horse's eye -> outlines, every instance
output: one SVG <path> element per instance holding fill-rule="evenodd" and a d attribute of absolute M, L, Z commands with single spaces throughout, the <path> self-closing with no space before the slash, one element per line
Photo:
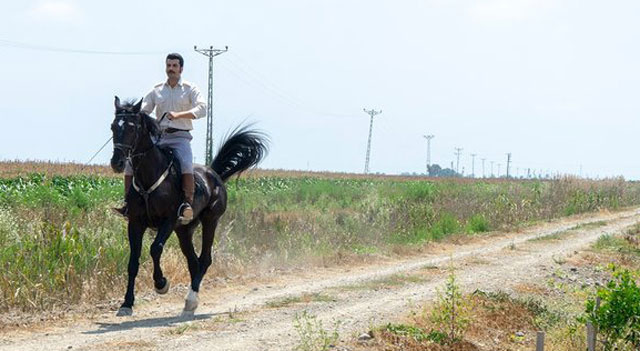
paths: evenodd
<path fill-rule="evenodd" d="M 119 127 L 122 127 L 124 123 L 124 121 L 123 120 L 119 120 L 117 123 Z"/>

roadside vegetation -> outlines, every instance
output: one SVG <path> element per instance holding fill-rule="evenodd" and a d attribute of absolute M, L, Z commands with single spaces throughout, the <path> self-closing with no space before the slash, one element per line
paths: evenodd
<path fill-rule="evenodd" d="M 393 254 L 399 248 L 419 248 L 428 243 L 455 235 L 474 235 L 488 231 L 518 228 L 539 221 L 602 209 L 615 210 L 640 204 L 640 185 L 619 179 L 598 181 L 567 179 L 548 181 L 416 180 L 400 177 L 372 177 L 318 174 L 312 175 L 298 172 L 256 171 L 228 182 L 229 206 L 217 230 L 215 249 L 216 261 L 209 278 L 239 272 L 248 267 L 270 268 L 303 264 L 332 264 L 348 258 Z M 0 270 L 0 311 L 35 311 L 65 309 L 71 304 L 119 299 L 124 291 L 128 250 L 126 223 L 108 210 L 122 198 L 122 181 L 102 168 L 83 170 L 75 166 L 68 170 L 56 164 L 42 165 L 26 171 L 16 163 L 6 167 L 0 182 Z M 175 239 L 171 238 L 163 257 L 163 267 L 172 282 L 184 282 L 186 268 Z M 139 283 L 150 288 L 148 247 L 152 233 L 146 237 Z"/>
<path fill-rule="evenodd" d="M 408 313 L 404 319 L 377 326 L 370 331 L 371 340 L 351 343 L 349 350 L 432 350 L 531 350 L 536 348 L 536 332 L 545 331 L 545 350 L 562 351 L 587 350 L 587 322 L 593 323 L 597 331 L 597 350 L 633 351 L 640 347 L 640 223 L 618 235 L 603 235 L 590 249 L 559 264 L 549 273 L 546 281 L 535 284 L 519 285 L 514 292 L 476 290 L 471 294 L 462 295 L 454 273 L 450 273 L 435 301 L 424 305 Z M 601 223 L 595 222 L 589 227 L 597 227 Z"/>

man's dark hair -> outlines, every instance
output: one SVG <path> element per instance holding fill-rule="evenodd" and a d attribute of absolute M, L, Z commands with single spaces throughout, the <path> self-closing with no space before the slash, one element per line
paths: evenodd
<path fill-rule="evenodd" d="M 184 64 L 184 60 L 182 56 L 180 54 L 176 53 L 171 53 L 167 55 L 166 60 L 175 60 L 175 59 L 179 60 L 180 66 L 181 67 L 183 68 Z"/>

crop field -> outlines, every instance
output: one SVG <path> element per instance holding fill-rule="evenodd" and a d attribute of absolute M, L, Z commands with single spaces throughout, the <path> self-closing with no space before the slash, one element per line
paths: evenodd
<path fill-rule="evenodd" d="M 495 230 L 517 228 L 531 223 L 569 215 L 605 209 L 614 210 L 640 204 L 640 184 L 617 180 L 590 181 L 567 178 L 549 181 L 501 181 L 436 180 L 395 177 L 371 177 L 274 171 L 254 171 L 228 182 L 229 206 L 216 233 L 215 253 L 216 261 L 211 271 L 213 276 L 227 272 L 234 267 L 275 267 L 306 263 L 335 261 L 346 256 L 362 256 L 393 253 L 399 248 L 415 248 L 452 235 L 474 235 Z M 122 180 L 103 166 L 84 169 L 76 165 L 3 163 L 0 168 L 0 267 L 4 271 L 0 278 L 0 311 L 36 311 L 57 309 L 71 303 L 94 302 L 120 298 L 124 290 L 128 252 L 125 221 L 111 213 L 109 208 L 119 203 L 122 196 Z M 168 272 L 177 271 L 186 276 L 186 269 L 175 238 L 170 238 L 162 264 Z M 141 269 L 149 269 L 148 245 L 153 232 L 147 231 Z"/>

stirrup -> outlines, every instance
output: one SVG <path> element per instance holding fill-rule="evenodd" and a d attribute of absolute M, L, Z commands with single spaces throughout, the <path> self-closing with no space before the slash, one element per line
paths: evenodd
<path fill-rule="evenodd" d="M 128 205 L 125 201 L 121 207 L 113 207 L 110 209 L 118 215 L 121 216 L 126 219 L 128 219 Z"/>
<path fill-rule="evenodd" d="M 193 210 L 191 206 L 188 202 L 183 202 L 178 209 L 178 219 L 179 223 L 184 225 L 187 224 L 193 220 Z"/>

